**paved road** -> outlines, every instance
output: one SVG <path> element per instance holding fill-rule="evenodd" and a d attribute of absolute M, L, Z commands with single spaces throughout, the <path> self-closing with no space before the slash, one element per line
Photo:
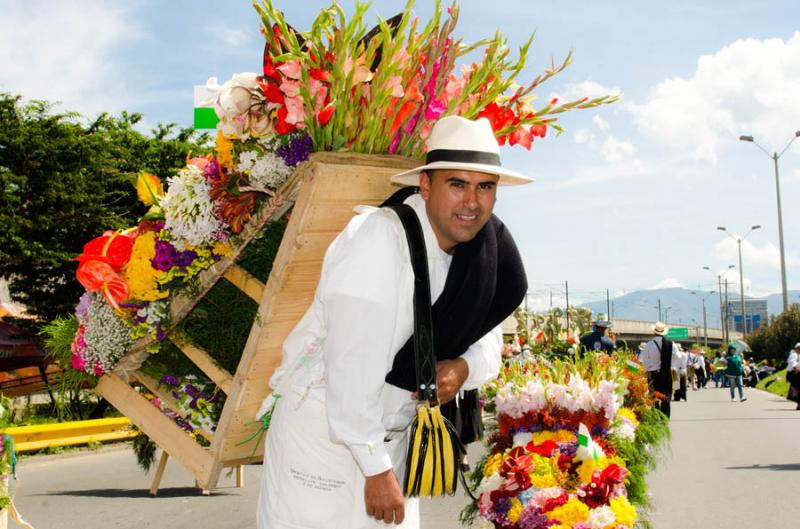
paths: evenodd
<path fill-rule="evenodd" d="M 650 478 L 655 507 L 652 517 L 655 529 L 722 528 L 726 529 L 779 528 L 794 527 L 800 519 L 800 503 L 796 500 L 800 474 L 800 412 L 794 410 L 794 405 L 767 393 L 750 390 L 747 403 L 731 403 L 726 390 L 712 388 L 690 393 L 688 403 L 673 403 L 673 430 L 672 453 L 665 454 L 660 467 Z M 69 457 L 34 457 L 22 461 L 16 503 L 26 519 L 39 529 L 242 529 L 255 527 L 254 511 L 260 466 L 247 466 L 245 473 L 245 489 L 235 489 L 233 476 L 222 476 L 219 489 L 210 497 L 200 497 L 192 486 L 193 478 L 176 463 L 169 463 L 158 498 L 147 496 L 151 478 L 140 471 L 129 449 L 120 446 Z M 428 500 L 423 503 L 423 529 L 445 529 L 459 527 L 457 516 L 465 502 L 461 497 L 444 500 Z"/>

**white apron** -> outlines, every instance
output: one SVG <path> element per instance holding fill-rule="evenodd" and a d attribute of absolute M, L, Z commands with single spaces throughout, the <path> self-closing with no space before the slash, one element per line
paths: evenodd
<path fill-rule="evenodd" d="M 364 500 L 365 478 L 347 447 L 330 441 L 325 405 L 319 393 L 311 390 L 304 399 L 294 389 L 288 389 L 276 403 L 269 431 L 266 437 L 262 479 L 257 511 L 257 529 L 366 529 L 395 527 L 399 529 L 419 529 L 419 507 L 417 498 L 407 498 L 405 502 L 405 519 L 401 525 L 388 525 L 367 515 Z M 386 442 L 386 447 L 395 467 L 395 471 L 402 489 L 407 442 L 406 432 L 398 432 L 391 435 L 398 438 Z"/>

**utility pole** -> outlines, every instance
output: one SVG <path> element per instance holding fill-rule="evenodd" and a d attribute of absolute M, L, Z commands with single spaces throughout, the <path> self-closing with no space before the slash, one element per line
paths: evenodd
<path fill-rule="evenodd" d="M 708 339 L 707 320 L 706 307 L 705 303 L 705 299 L 703 296 L 702 301 L 703 320 L 704 336 L 704 345 L 707 349 L 708 345 Z"/>
<path fill-rule="evenodd" d="M 607 287 L 606 291 L 607 297 L 607 314 L 610 321 L 611 318 L 611 312 L 610 297 L 609 290 Z"/>
<path fill-rule="evenodd" d="M 662 307 L 661 300 L 659 297 L 658 302 L 658 309 L 659 317 L 658 315 L 659 321 L 663 321 L 662 316 Z M 665 321 L 664 323 L 666 323 Z"/>
<path fill-rule="evenodd" d="M 725 310 L 724 340 L 726 344 L 729 343 L 729 328 L 728 305 L 728 281 L 726 277 L 724 285 L 725 292 L 724 296 Z"/>
<path fill-rule="evenodd" d="M 742 237 L 737 238 L 739 262 L 740 288 L 740 293 L 742 321 L 742 332 L 743 340 L 747 333 L 746 310 L 745 306 L 743 278 L 742 257 L 741 247 Z"/>
<path fill-rule="evenodd" d="M 569 304 L 569 299 L 568 280 L 565 280 L 566 303 L 566 319 L 567 335 L 569 336 L 570 327 Z"/>
<path fill-rule="evenodd" d="M 723 327 L 723 338 L 724 336 L 724 323 L 725 319 L 723 311 L 723 295 L 722 286 L 721 275 L 717 275 L 718 283 L 719 300 L 720 316 L 720 326 Z"/>

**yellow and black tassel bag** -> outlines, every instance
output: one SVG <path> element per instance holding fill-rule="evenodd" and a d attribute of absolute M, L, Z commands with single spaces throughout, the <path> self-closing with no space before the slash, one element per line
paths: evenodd
<path fill-rule="evenodd" d="M 414 333 L 413 341 L 415 356 L 416 391 L 419 401 L 416 417 L 410 428 L 403 492 L 407 496 L 434 496 L 453 495 L 456 491 L 461 461 L 465 450 L 452 424 L 442 415 L 438 400 L 436 382 L 436 359 L 434 351 L 433 328 L 429 277 L 426 251 L 420 222 L 412 208 L 404 204 L 391 206 L 402 222 L 405 230 L 415 277 L 414 288 Z"/>

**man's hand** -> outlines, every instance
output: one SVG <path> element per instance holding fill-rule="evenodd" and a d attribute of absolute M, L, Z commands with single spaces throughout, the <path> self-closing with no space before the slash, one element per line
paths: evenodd
<path fill-rule="evenodd" d="M 466 380 L 469 374 L 469 367 L 465 359 L 459 358 L 451 360 L 444 360 L 437 362 L 436 367 L 438 397 L 441 404 L 445 404 L 454 399 L 459 390 Z"/>
<path fill-rule="evenodd" d="M 383 473 L 367 477 L 364 489 L 366 510 L 368 515 L 388 523 L 401 524 L 404 518 L 404 501 L 400 486 L 393 470 L 389 469 Z"/>

